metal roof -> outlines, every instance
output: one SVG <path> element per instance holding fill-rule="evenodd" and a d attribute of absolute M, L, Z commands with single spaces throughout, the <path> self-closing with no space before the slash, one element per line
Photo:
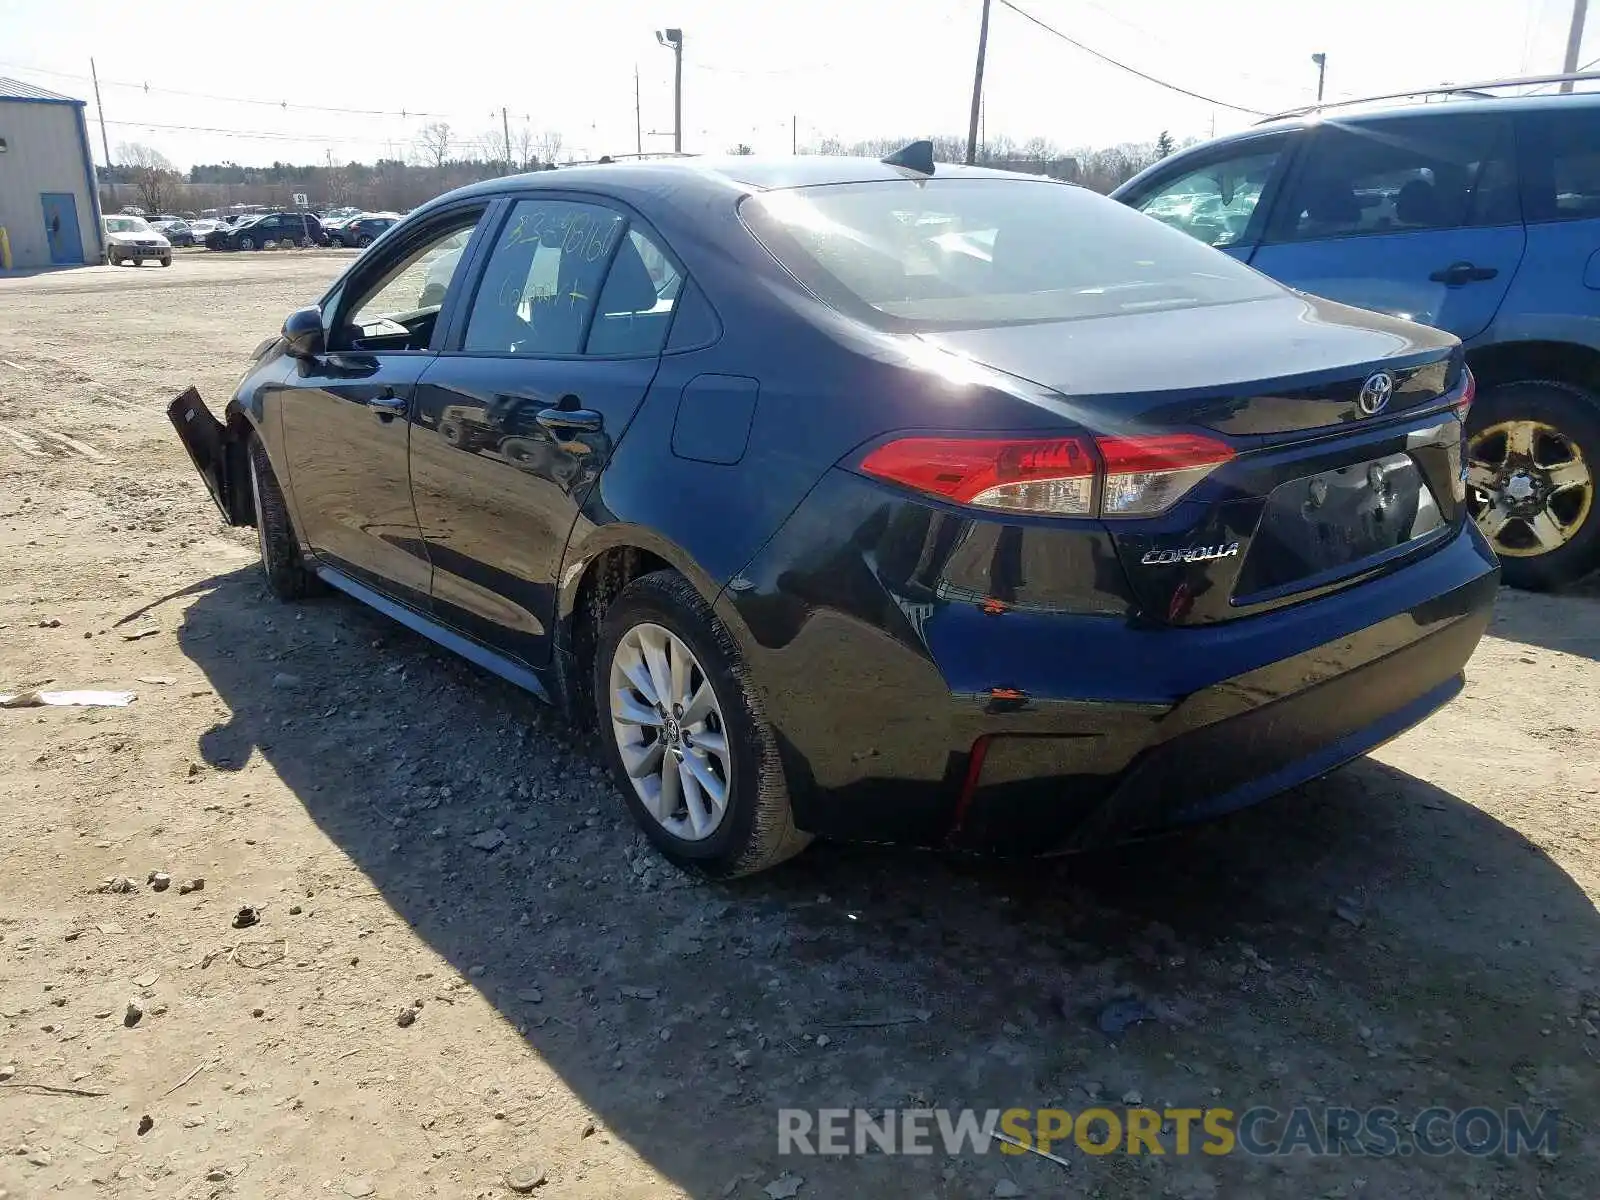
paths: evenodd
<path fill-rule="evenodd" d="M 74 104 L 83 105 L 85 101 L 41 88 L 15 79 L 0 77 L 0 101 L 10 100 Z"/>

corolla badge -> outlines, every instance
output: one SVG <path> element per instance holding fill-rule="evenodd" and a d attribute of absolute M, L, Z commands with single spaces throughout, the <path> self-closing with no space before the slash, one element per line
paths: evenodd
<path fill-rule="evenodd" d="M 1213 546 L 1200 545 L 1164 550 L 1152 550 L 1145 553 L 1139 561 L 1144 565 L 1166 565 L 1207 561 L 1237 556 L 1240 551 L 1240 543 L 1236 541 L 1228 544 L 1219 543 Z"/>
<path fill-rule="evenodd" d="M 1390 374 L 1380 371 L 1370 376 L 1363 384 L 1358 397 L 1358 406 L 1363 415 L 1370 416 L 1376 415 L 1386 407 L 1392 397 L 1394 382 Z"/>

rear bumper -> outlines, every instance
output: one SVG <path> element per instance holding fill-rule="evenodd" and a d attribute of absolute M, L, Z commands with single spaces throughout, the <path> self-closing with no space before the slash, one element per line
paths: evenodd
<path fill-rule="evenodd" d="M 1171 709 L 1156 725 L 1151 739 L 1119 775 L 1086 780 L 1058 774 L 1079 748 L 1058 738 L 1031 738 L 1022 760 L 1035 768 L 1018 770 L 1008 736 L 992 738 L 983 749 L 971 790 L 960 802 L 951 837 L 952 844 L 1018 851 L 1072 851 L 1134 838 L 1156 830 L 1212 817 L 1254 804 L 1321 775 L 1365 753 L 1431 715 L 1461 691 L 1463 668 L 1486 627 L 1493 589 L 1480 608 L 1474 607 L 1398 650 L 1358 662 L 1390 629 L 1374 628 L 1375 637 L 1325 644 L 1277 664 L 1288 675 L 1314 672 L 1331 654 L 1339 656 L 1346 669 L 1319 683 L 1247 705 L 1243 711 L 1166 736 L 1167 728 L 1184 725 L 1184 709 L 1236 704 L 1258 686 L 1248 677 L 1222 680 Z"/>
<path fill-rule="evenodd" d="M 801 828 L 826 836 L 1027 852 L 1077 850 L 1242 807 L 1326 772 L 1405 730 L 1451 699 L 1489 619 L 1500 572 L 1490 550 L 1470 524 L 1431 553 L 1345 591 L 1231 622 L 1178 628 L 1149 625 L 1131 613 L 983 609 L 981 599 L 939 584 L 918 590 L 892 574 L 896 513 L 862 524 L 842 556 L 837 533 L 851 521 L 792 522 L 718 599 L 718 610 L 743 643 L 758 693 L 776 730 Z M 811 498 L 846 517 L 842 495 Z"/>

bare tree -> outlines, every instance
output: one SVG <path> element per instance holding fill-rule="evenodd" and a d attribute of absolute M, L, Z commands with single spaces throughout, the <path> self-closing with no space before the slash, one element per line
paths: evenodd
<path fill-rule="evenodd" d="M 1036 136 L 1025 141 L 1021 146 L 1019 152 L 1022 158 L 1031 162 L 1046 163 L 1057 157 L 1057 150 L 1048 138 Z"/>
<path fill-rule="evenodd" d="M 548 130 L 539 135 L 537 142 L 538 159 L 547 166 L 554 166 L 558 162 L 564 143 L 564 139 L 558 131 Z"/>
<path fill-rule="evenodd" d="M 437 169 L 443 166 L 449 160 L 453 144 L 453 135 L 450 125 L 445 122 L 433 122 L 423 127 L 419 132 L 416 140 L 418 152 L 424 165 Z"/>
<path fill-rule="evenodd" d="M 531 127 L 525 123 L 512 133 L 512 155 L 517 165 L 523 170 L 527 170 L 537 162 L 537 139 Z"/>
<path fill-rule="evenodd" d="M 140 204 L 148 213 L 161 213 L 175 194 L 180 178 L 171 161 L 152 147 L 139 143 L 123 143 L 118 150 L 118 158 L 122 168 L 136 189 Z"/>

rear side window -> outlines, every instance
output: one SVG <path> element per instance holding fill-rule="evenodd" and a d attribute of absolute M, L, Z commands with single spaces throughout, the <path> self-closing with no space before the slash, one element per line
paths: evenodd
<path fill-rule="evenodd" d="M 778 261 L 825 302 L 881 327 L 907 330 L 988 326 L 1072 319 L 1256 299 L 1277 294 L 1277 286 L 1232 259 L 1123 205 L 1074 186 L 1028 179 L 936 178 L 775 190 L 747 198 L 740 209 L 745 221 Z"/>
<path fill-rule="evenodd" d="M 613 357 L 658 354 L 664 346 L 684 279 L 673 261 L 643 230 L 631 229 L 622 214 L 599 205 L 561 200 L 529 199 L 516 203 L 488 260 L 468 320 L 463 350 L 484 353 L 541 356 L 587 355 Z"/>
<path fill-rule="evenodd" d="M 519 201 L 510 214 L 485 267 L 469 317 L 463 349 L 472 352 L 519 355 L 574 355 L 580 352 L 591 314 L 595 310 L 605 270 L 625 226 L 621 215 L 606 207 L 566 201 L 537 199 Z"/>
<path fill-rule="evenodd" d="M 1526 180 L 1526 220 L 1537 222 L 1600 219 L 1600 110 L 1591 105 L 1574 106 L 1526 114 L 1521 134 Z"/>
<path fill-rule="evenodd" d="M 620 244 L 607 275 L 585 349 L 586 354 L 605 356 L 655 354 L 664 346 L 683 279 L 671 261 L 645 234 L 634 228 Z"/>
<path fill-rule="evenodd" d="M 1306 241 L 1326 238 L 1399 233 L 1512 223 L 1519 219 L 1510 124 L 1504 117 L 1448 115 L 1342 124 L 1330 122 L 1319 128 L 1301 160 L 1275 223 L 1272 241 Z"/>

